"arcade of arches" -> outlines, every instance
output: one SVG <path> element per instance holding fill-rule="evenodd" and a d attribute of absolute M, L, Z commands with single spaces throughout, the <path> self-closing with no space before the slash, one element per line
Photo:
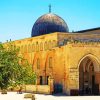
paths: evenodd
<path fill-rule="evenodd" d="M 99 71 L 100 63 L 100 27 L 74 32 L 69 32 L 69 29 L 67 23 L 62 18 L 55 14 L 51 13 L 51 7 L 49 13 L 43 15 L 37 19 L 32 28 L 32 31 L 31 36 L 32 37 L 19 40 L 11 41 L 11 40 L 4 43 L 4 46 L 8 49 L 7 44 L 12 43 L 14 48 L 18 47 L 20 51 L 19 55 L 24 57 L 29 63 L 31 65 L 32 65 L 33 70 L 37 75 L 37 84 L 42 85 L 49 85 L 48 80 L 50 77 L 53 81 L 51 86 L 52 86 L 53 93 L 65 93 L 68 95 L 99 95 L 100 93 L 100 69 Z"/>
<path fill-rule="evenodd" d="M 100 94 L 100 69 L 99 71 L 100 63 L 100 43 L 96 42 L 75 42 L 74 39 L 75 37 L 76 39 L 77 35 L 70 35 L 70 37 L 68 37 L 68 35 L 60 33 L 54 33 L 52 34 L 44 35 L 27 39 L 16 41 L 10 41 L 17 47 L 28 44 L 35 43 L 36 43 L 38 39 L 39 44 L 40 43 L 48 41 L 52 41 L 54 40 L 57 42 L 53 43 L 57 46 L 53 46 L 52 48 L 47 48 L 48 47 L 47 45 L 51 46 L 50 45 L 50 44 L 46 44 L 46 45 L 46 49 L 40 50 L 45 46 L 41 47 L 42 44 L 37 47 L 41 48 L 41 49 L 37 50 L 30 50 L 32 49 L 29 44 L 30 52 L 25 52 L 27 51 L 27 47 L 26 50 L 26 51 L 20 52 L 20 56 L 21 55 L 26 59 L 27 59 L 30 64 L 32 65 L 33 71 L 35 71 L 38 77 L 37 82 L 38 85 L 45 85 L 49 84 L 48 81 L 49 77 L 50 77 L 54 80 L 53 83 L 53 89 L 54 93 L 65 93 L 68 95 L 96 95 Z M 84 38 L 89 38 L 89 35 L 83 34 L 81 35 L 80 33 L 79 37 Z M 67 41 L 67 43 L 65 43 L 65 39 L 69 38 L 69 40 L 71 36 L 71 41 Z M 90 39 L 92 35 L 90 33 Z M 93 37 L 96 38 L 93 34 Z M 7 45 L 7 43 L 4 44 Z M 52 47 L 53 44 L 51 44 Z M 72 40 L 73 38 L 73 42 Z"/>

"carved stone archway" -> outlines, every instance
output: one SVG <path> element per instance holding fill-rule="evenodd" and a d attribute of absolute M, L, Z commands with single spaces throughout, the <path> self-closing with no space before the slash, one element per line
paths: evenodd
<path fill-rule="evenodd" d="M 88 55 L 86 56 L 82 59 L 81 60 L 79 66 L 79 90 L 81 95 L 98 95 L 99 93 L 99 83 L 97 81 L 97 73 L 99 73 L 99 64 L 96 58 L 92 55 Z"/>

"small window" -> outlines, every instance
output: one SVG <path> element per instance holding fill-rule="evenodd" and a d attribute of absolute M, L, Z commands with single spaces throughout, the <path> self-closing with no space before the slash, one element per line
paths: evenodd
<path fill-rule="evenodd" d="M 25 54 L 27 51 L 27 45 L 25 45 L 24 50 Z"/>
<path fill-rule="evenodd" d="M 24 44 L 22 47 L 22 53 L 24 53 Z"/>
<path fill-rule="evenodd" d="M 49 41 L 48 44 L 48 48 L 51 49 L 52 48 L 51 45 L 51 41 Z"/>
<path fill-rule="evenodd" d="M 56 47 L 57 46 L 57 42 L 54 40 L 53 39 L 52 46 L 52 47 Z"/>
<path fill-rule="evenodd" d="M 52 57 L 50 57 L 49 60 L 49 68 L 52 68 Z"/>
<path fill-rule="evenodd" d="M 38 57 L 37 62 L 37 69 L 40 69 L 40 59 Z"/>
<path fill-rule="evenodd" d="M 47 50 L 47 42 L 45 42 L 44 45 L 45 50 Z"/>
<path fill-rule="evenodd" d="M 39 51 L 39 46 L 37 42 L 36 47 L 36 51 Z"/>
<path fill-rule="evenodd" d="M 36 50 L 36 44 L 34 44 L 34 53 Z"/>
<path fill-rule="evenodd" d="M 47 42 L 46 47 L 47 51 L 49 48 L 49 42 Z"/>
<path fill-rule="evenodd" d="M 40 51 L 44 50 L 43 49 L 43 43 L 40 43 Z"/>
<path fill-rule="evenodd" d="M 29 43 L 28 48 L 28 52 L 30 53 L 32 49 L 31 50 L 31 45 Z"/>
<path fill-rule="evenodd" d="M 24 47 L 24 53 L 26 53 L 26 44 Z"/>
<path fill-rule="evenodd" d="M 40 76 L 40 85 L 43 85 L 43 76 Z"/>
<path fill-rule="evenodd" d="M 30 52 L 32 52 L 32 45 L 30 45 Z"/>
<path fill-rule="evenodd" d="M 32 52 L 36 51 L 34 50 L 35 48 L 33 43 L 32 46 Z"/>

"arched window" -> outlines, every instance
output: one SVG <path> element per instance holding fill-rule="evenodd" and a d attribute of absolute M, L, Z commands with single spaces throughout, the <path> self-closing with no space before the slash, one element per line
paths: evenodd
<path fill-rule="evenodd" d="M 31 50 L 31 45 L 29 43 L 28 47 L 28 51 L 30 54 Z"/>
<path fill-rule="evenodd" d="M 42 52 L 43 48 L 43 43 L 40 43 L 40 49 Z"/>
<path fill-rule="evenodd" d="M 36 46 L 36 51 L 39 51 L 39 45 L 37 41 Z"/>
<path fill-rule="evenodd" d="M 40 59 L 38 57 L 37 62 L 37 69 L 40 69 Z"/>
<path fill-rule="evenodd" d="M 53 66 L 52 57 L 49 57 L 49 68 L 52 68 Z"/>
<path fill-rule="evenodd" d="M 23 44 L 23 53 L 25 53 L 25 46 Z"/>
<path fill-rule="evenodd" d="M 52 47 L 56 47 L 57 45 L 56 41 L 54 40 L 53 39 L 52 46 Z"/>
<path fill-rule="evenodd" d="M 22 47 L 22 53 L 24 53 L 24 44 Z"/>
<path fill-rule="evenodd" d="M 36 51 L 34 50 L 35 48 L 33 43 L 32 46 L 32 52 Z"/>
<path fill-rule="evenodd" d="M 47 42 L 45 42 L 44 45 L 44 49 L 47 50 Z"/>
<path fill-rule="evenodd" d="M 24 51 L 26 54 L 27 50 L 27 45 L 25 45 L 24 47 Z"/>
<path fill-rule="evenodd" d="M 48 44 L 48 49 L 51 49 L 51 41 L 49 41 Z"/>
<path fill-rule="evenodd" d="M 47 51 L 49 48 L 49 42 L 47 42 L 46 47 Z"/>
<path fill-rule="evenodd" d="M 36 42 L 34 45 L 34 52 L 36 52 Z"/>
<path fill-rule="evenodd" d="M 28 46 L 26 44 L 26 51 L 28 54 Z"/>
<path fill-rule="evenodd" d="M 32 45 L 30 45 L 30 52 L 32 52 Z"/>

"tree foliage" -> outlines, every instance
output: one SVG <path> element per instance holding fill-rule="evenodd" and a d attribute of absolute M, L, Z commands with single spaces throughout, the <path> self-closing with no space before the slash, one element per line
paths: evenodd
<path fill-rule="evenodd" d="M 23 57 L 18 54 L 20 54 L 19 52 L 19 48 L 16 48 L 14 45 L 10 44 L 9 44 L 4 48 L 3 44 L 0 43 L 0 85 L 1 89 L 3 89 L 13 85 L 24 84 L 35 84 L 36 76 L 32 69 L 32 67 L 28 62 L 27 60 L 23 59 Z"/>

